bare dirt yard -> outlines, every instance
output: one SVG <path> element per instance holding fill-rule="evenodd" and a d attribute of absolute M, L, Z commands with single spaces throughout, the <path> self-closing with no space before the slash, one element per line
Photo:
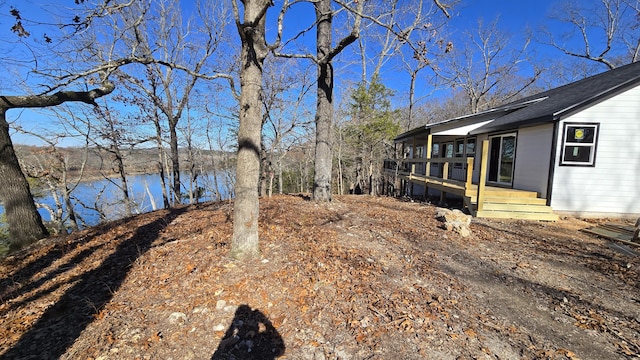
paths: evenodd
<path fill-rule="evenodd" d="M 435 206 L 422 203 L 362 196 L 337 197 L 331 204 L 320 205 L 297 196 L 278 196 L 261 200 L 261 259 L 246 263 L 233 262 L 228 256 L 232 228 L 231 203 L 207 204 L 154 212 L 95 227 L 66 237 L 48 239 L 0 261 L 0 359 L 480 359 L 639 359 L 640 351 L 640 256 L 611 249 L 608 241 L 578 231 L 594 223 L 571 218 L 554 223 L 473 219 L 471 236 L 465 238 L 438 227 Z"/>

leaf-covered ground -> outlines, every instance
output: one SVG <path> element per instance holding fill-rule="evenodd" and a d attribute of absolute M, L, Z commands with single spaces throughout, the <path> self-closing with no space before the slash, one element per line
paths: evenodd
<path fill-rule="evenodd" d="M 465 238 L 439 228 L 433 205 L 362 196 L 340 197 L 328 205 L 319 205 L 297 196 L 280 196 L 261 200 L 261 259 L 241 264 L 228 258 L 232 226 L 232 204 L 207 204 L 151 213 L 99 226 L 64 238 L 50 239 L 0 261 L 0 359 L 333 359 L 633 359 L 640 358 L 640 257 L 610 250 L 608 242 L 577 231 L 591 224 L 571 218 L 556 223 L 474 220 L 471 237 Z"/>

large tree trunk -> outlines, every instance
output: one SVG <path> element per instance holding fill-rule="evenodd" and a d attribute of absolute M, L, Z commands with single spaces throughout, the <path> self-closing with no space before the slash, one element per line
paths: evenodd
<path fill-rule="evenodd" d="M 266 195 L 267 187 L 267 173 L 269 169 L 267 155 L 267 153 L 263 145 L 260 153 L 260 178 L 258 190 L 260 198 Z"/>
<path fill-rule="evenodd" d="M 319 60 L 318 67 L 317 107 L 315 120 L 316 126 L 315 171 L 313 189 L 313 199 L 317 201 L 331 201 L 332 149 L 333 93 L 333 70 L 330 58 L 328 58 L 332 43 L 332 23 L 331 0 L 320 0 L 315 3 L 316 16 L 318 20 L 317 31 L 317 56 Z"/>
<path fill-rule="evenodd" d="M 174 205 L 177 205 L 181 203 L 180 169 L 179 160 L 178 137 L 176 130 L 178 119 L 174 119 L 169 121 L 170 139 L 170 146 L 172 167 L 173 183 L 172 185 L 174 197 Z"/>
<path fill-rule="evenodd" d="M 4 205 L 10 237 L 11 248 L 18 248 L 24 245 L 31 243 L 48 236 L 48 232 L 43 224 L 42 219 L 36 208 L 28 183 L 20 167 L 9 133 L 9 126 L 6 120 L 6 110 L 2 109 L 0 112 L 0 184 L 0 199 Z"/>
<path fill-rule="evenodd" d="M 262 113 L 261 89 L 262 83 L 262 68 L 264 60 L 268 52 L 265 39 L 265 22 L 266 10 L 271 4 L 271 0 L 244 0 L 244 23 L 240 22 L 238 9 L 234 8 L 239 35 L 242 41 L 240 82 L 241 82 L 240 117 L 238 135 L 238 150 L 236 172 L 234 211 L 234 220 L 231 257 L 238 259 L 247 259 L 259 257 L 259 241 L 258 230 L 259 206 L 258 185 L 260 177 L 260 164 Z"/>

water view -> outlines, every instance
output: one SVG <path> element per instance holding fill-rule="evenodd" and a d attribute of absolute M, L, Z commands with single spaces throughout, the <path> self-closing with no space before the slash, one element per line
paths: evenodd
<path fill-rule="evenodd" d="M 73 203 L 76 214 L 82 221 L 80 225 L 93 226 L 101 222 L 101 213 L 105 220 L 112 220 L 123 217 L 125 213 L 125 208 L 123 202 L 123 195 L 120 189 L 121 180 L 113 178 L 82 182 L 72 192 Z M 162 186 L 159 174 L 128 175 L 129 196 L 133 203 L 133 212 L 137 214 L 152 211 L 163 207 Z M 228 199 L 233 190 L 232 174 L 228 172 L 217 172 L 217 189 L 216 182 L 212 173 L 199 175 L 196 182 L 191 188 L 197 198 L 197 202 L 213 201 L 217 199 Z M 44 191 L 35 198 L 36 203 L 43 205 L 37 209 L 45 222 L 51 221 L 51 215 L 45 207 L 55 210 L 56 206 L 54 198 L 49 191 Z M 183 194 L 182 203 L 186 204 L 190 202 L 188 184 L 182 188 Z M 188 180 L 188 173 L 181 174 L 181 179 Z M 4 207 L 0 205 L 0 214 L 4 214 Z"/>

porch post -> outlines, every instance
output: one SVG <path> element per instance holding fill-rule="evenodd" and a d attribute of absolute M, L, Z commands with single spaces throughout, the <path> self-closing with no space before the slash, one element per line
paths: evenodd
<path fill-rule="evenodd" d="M 484 195 L 486 180 L 487 172 L 487 168 L 489 148 L 489 140 L 483 140 L 482 145 L 481 163 L 477 194 L 477 209 L 476 214 L 479 213 L 483 210 Z"/>
<path fill-rule="evenodd" d="M 467 165 L 466 178 L 465 191 L 465 196 L 467 191 L 471 188 L 472 183 L 473 169 L 473 164 L 474 158 L 472 157 L 467 157 Z"/>
<path fill-rule="evenodd" d="M 425 188 L 424 199 L 428 201 L 428 194 L 429 190 L 427 185 L 428 183 L 428 179 L 430 175 L 431 162 L 430 161 L 432 154 L 432 135 L 428 133 L 427 137 L 427 141 L 425 151 L 426 162 L 425 163 L 425 177 L 427 181 L 425 181 Z"/>
<path fill-rule="evenodd" d="M 415 162 L 411 162 L 411 172 L 409 178 L 411 191 L 410 192 L 410 196 L 412 197 L 414 196 L 413 191 L 414 184 L 413 181 L 413 177 L 415 174 Z M 412 160 L 416 158 L 416 139 L 414 136 L 412 139 L 412 157 L 411 155 Z"/>
<path fill-rule="evenodd" d="M 393 176 L 392 180 L 393 192 L 392 196 L 396 196 L 397 190 L 398 180 L 397 182 L 398 176 L 398 163 L 399 159 L 398 152 L 398 145 L 399 144 L 394 141 L 394 149 L 393 164 L 395 164 L 393 171 Z M 387 195 L 389 195 L 389 191 L 387 191 Z"/>
<path fill-rule="evenodd" d="M 402 141 L 401 152 L 400 161 L 398 165 L 400 167 L 399 170 L 400 171 L 404 172 L 405 152 L 405 142 L 404 140 Z M 400 181 L 400 196 L 404 196 L 405 195 L 406 187 L 406 180 L 405 180 L 401 178 Z"/>
<path fill-rule="evenodd" d="M 449 162 L 444 162 L 443 165 L 443 174 L 442 176 L 443 182 L 448 179 L 449 167 Z M 441 189 L 440 204 L 442 206 L 446 206 L 446 192 L 442 190 Z"/>

